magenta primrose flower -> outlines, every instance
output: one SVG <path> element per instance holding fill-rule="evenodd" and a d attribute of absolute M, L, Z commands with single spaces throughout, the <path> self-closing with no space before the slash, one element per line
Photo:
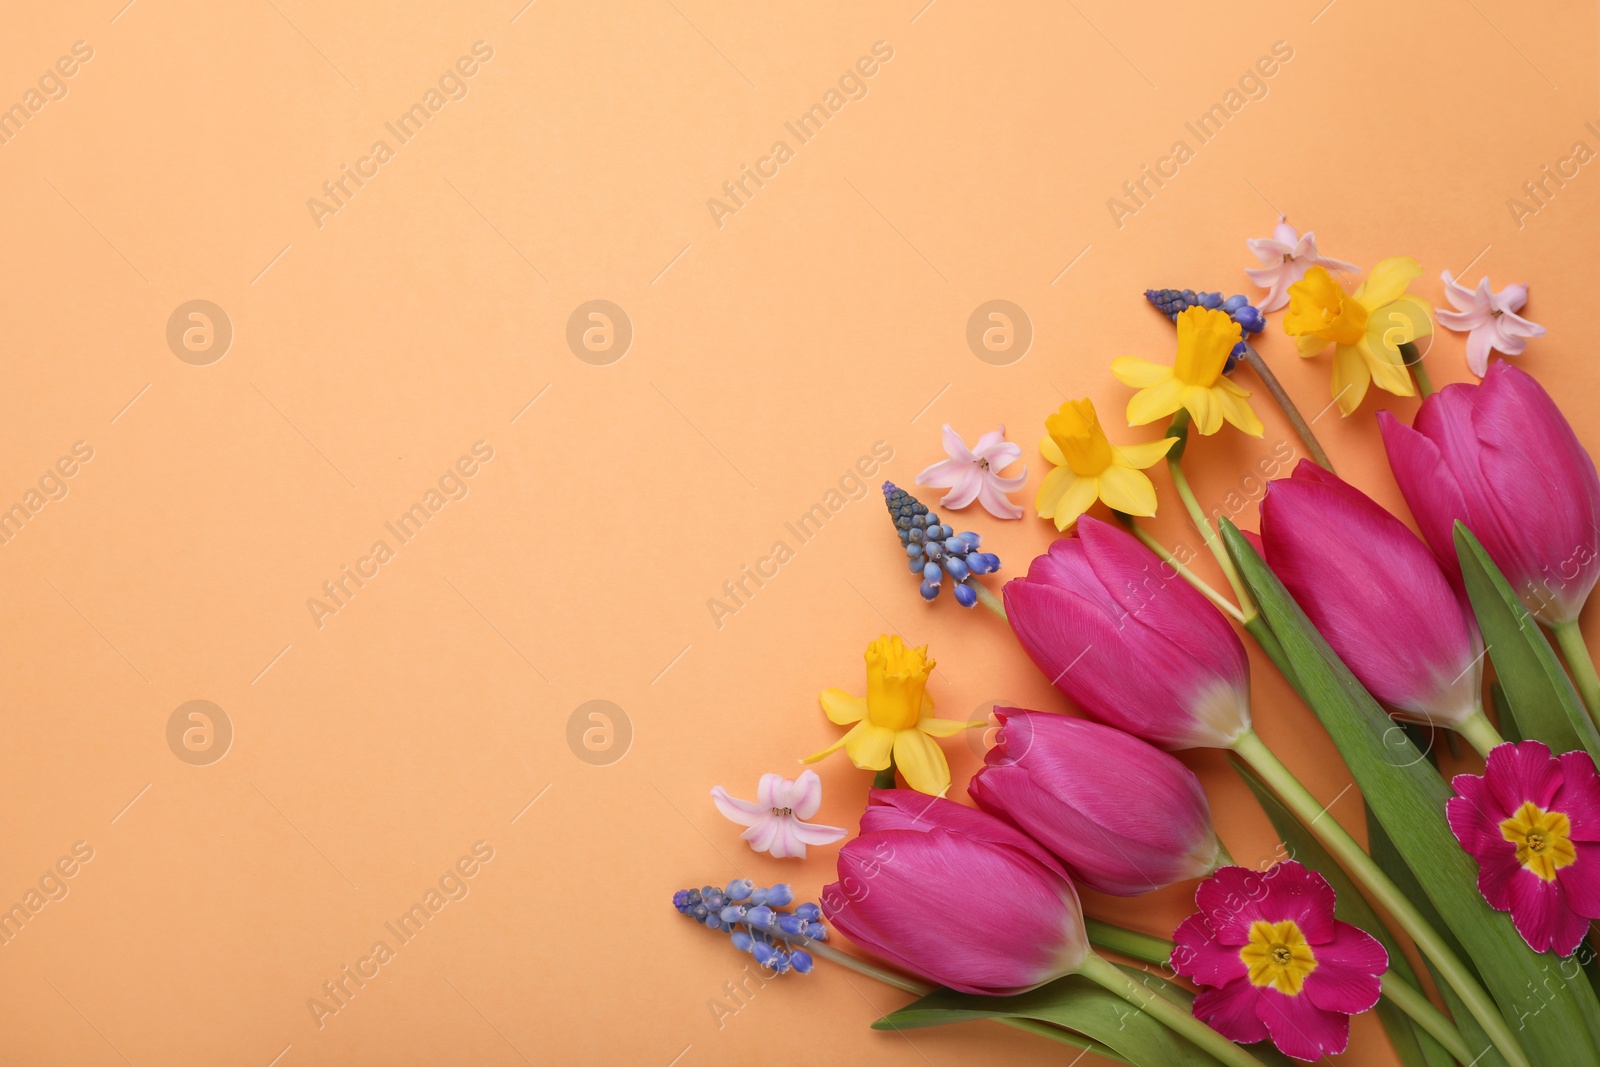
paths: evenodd
<path fill-rule="evenodd" d="M 838 881 L 824 888 L 821 904 L 829 922 L 861 947 L 903 969 L 950 988 L 974 994 L 1007 995 L 1021 992 L 1076 971 L 1090 954 L 1080 904 L 1072 882 L 1057 861 L 1032 840 L 999 819 L 947 799 L 899 789 L 873 791 L 861 821 L 861 834 L 839 850 Z"/>
<path fill-rule="evenodd" d="M 1518 932 L 1535 951 L 1570 955 L 1583 940 L 1592 919 L 1600 918 L 1600 777 L 1589 754 L 1579 750 L 1554 757 L 1541 741 L 1500 744 L 1488 755 L 1484 776 L 1458 775 L 1451 782 L 1458 795 L 1447 802 L 1447 817 L 1455 836 L 1480 865 L 1478 886 L 1488 905 L 1509 912 Z"/>
<path fill-rule="evenodd" d="M 968 793 L 981 808 L 1014 824 L 1060 859 L 1077 882 L 1099 891 L 1124 897 L 1145 894 L 1174 883 L 1211 874 L 1226 857 L 1216 836 L 1204 790 L 1195 774 L 1174 757 L 1116 728 L 1061 715 L 999 708 L 995 713 L 1002 725 L 985 765 L 968 785 Z"/>
<path fill-rule="evenodd" d="M 1482 647 L 1475 622 L 1427 545 L 1399 520 L 1359 490 L 1311 462 L 1302 459 L 1289 478 L 1271 481 L 1261 508 L 1261 540 L 1267 562 L 1342 660 L 1373 695 L 1408 720 L 1459 728 L 1481 718 Z"/>
<path fill-rule="evenodd" d="M 1381 995 L 1381 976 L 1388 968 L 1388 954 L 1381 944 L 1363 930 L 1334 918 L 1335 892 L 1321 875 L 1292 860 L 1280 862 L 1263 872 L 1236 866 L 1225 867 L 1199 886 L 1195 897 L 1199 912 L 1186 919 L 1176 931 L 1172 965 L 1177 972 L 1204 987 L 1194 999 L 1193 1013 L 1227 1038 L 1244 1044 L 1270 1039 L 1286 1055 L 1310 1062 L 1345 1051 L 1349 1038 L 1349 1016 L 1372 1009 Z"/>
<path fill-rule="evenodd" d="M 1169 750 L 1204 747 L 1227 748 L 1250 728 L 1248 658 L 1229 621 L 1199 593 L 1131 535 L 1101 521 L 1086 517 L 1079 520 L 1076 537 L 1059 539 L 1033 561 L 1026 576 L 1006 583 L 1003 595 L 1008 618 L 1022 646 L 1051 682 L 1091 717 Z"/>
<path fill-rule="evenodd" d="M 1513 586 L 1531 613 L 1548 626 L 1574 621 L 1600 575 L 1600 481 L 1594 463 L 1551 398 L 1532 377 L 1505 362 L 1491 364 L 1481 385 L 1453 384 L 1424 399 L 1411 428 L 1384 410 L 1377 414 L 1392 470 L 1422 533 L 1452 580 L 1459 580 L 1459 567 L 1453 541 L 1453 522 L 1463 520 Z"/>

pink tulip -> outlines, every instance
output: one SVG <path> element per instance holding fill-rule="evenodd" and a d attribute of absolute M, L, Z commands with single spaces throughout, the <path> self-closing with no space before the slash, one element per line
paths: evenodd
<path fill-rule="evenodd" d="M 1222 855 L 1203 788 L 1195 774 L 1174 757 L 1118 729 L 1061 715 L 1009 709 L 995 711 L 1003 728 L 983 767 L 968 785 L 969 794 L 982 809 L 1015 824 L 1060 859 L 1079 883 L 1108 894 L 1134 897 L 1176 882 L 1207 876 L 1217 868 Z"/>
<path fill-rule="evenodd" d="M 1261 530 L 1265 559 L 1337 654 L 1375 697 L 1396 709 L 1402 719 L 1456 727 L 1481 713 L 1482 649 L 1476 625 L 1430 549 L 1398 519 L 1361 492 L 1315 464 L 1302 460 L 1290 478 L 1271 481 L 1261 508 Z"/>
<path fill-rule="evenodd" d="M 1013 580 L 1003 588 L 1009 621 L 1025 650 L 1056 686 L 1092 717 L 1169 750 L 1228 746 L 1250 729 L 1248 660 L 1242 645 L 1227 620 L 1199 593 L 1129 534 L 1090 517 L 1079 520 L 1077 536 L 1058 540 L 1031 564 L 1027 577 Z"/>
<path fill-rule="evenodd" d="M 1465 522 L 1538 620 L 1551 625 L 1575 620 L 1600 574 L 1600 482 L 1595 465 L 1550 397 L 1529 375 L 1501 361 L 1491 366 L 1480 385 L 1452 384 L 1424 400 L 1411 428 L 1384 411 L 1378 416 L 1391 467 L 1424 536 L 1452 579 L 1460 580 L 1452 530 L 1456 519 Z"/>
<path fill-rule="evenodd" d="M 858 945 L 905 970 L 952 989 L 978 994 L 1007 995 L 1021 992 L 1076 971 L 1089 954 L 1079 899 L 1071 881 L 1056 861 L 1036 843 L 999 819 L 949 800 L 906 790 L 874 790 L 861 822 L 861 835 L 839 850 L 838 881 L 823 889 L 822 905 L 829 922 Z"/>

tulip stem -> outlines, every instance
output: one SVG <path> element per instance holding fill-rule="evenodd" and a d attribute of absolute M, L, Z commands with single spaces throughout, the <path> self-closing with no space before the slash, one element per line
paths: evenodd
<path fill-rule="evenodd" d="M 1566 660 L 1571 674 L 1592 719 L 1600 724 L 1600 677 L 1596 671 L 1596 666 L 1576 619 L 1555 623 L 1551 628 Z"/>
<path fill-rule="evenodd" d="M 1235 605 L 1176 558 L 1174 554 L 1149 532 L 1140 527 L 1128 516 L 1119 514 L 1119 518 L 1124 518 L 1126 526 L 1140 542 L 1150 549 L 1177 574 L 1208 599 L 1220 610 L 1241 624 L 1245 621 L 1243 614 Z"/>
<path fill-rule="evenodd" d="M 1510 1067 L 1532 1067 L 1496 1007 L 1470 970 L 1424 918 L 1416 906 L 1338 822 L 1251 729 L 1234 741 L 1233 751 L 1246 761 L 1351 874 L 1411 937 L 1423 955 L 1433 962 L 1439 976 L 1449 983 Z"/>
<path fill-rule="evenodd" d="M 968 584 L 975 592 L 980 603 L 1004 621 L 1009 621 L 1002 601 L 984 585 L 976 580 L 971 580 Z"/>
<path fill-rule="evenodd" d="M 1262 1062 L 1244 1048 L 1229 1040 L 1177 1004 L 1146 988 L 1107 960 L 1091 952 L 1076 972 L 1121 997 L 1222 1063 L 1234 1067 L 1263 1067 Z"/>
<path fill-rule="evenodd" d="M 1473 1055 L 1456 1026 L 1421 993 L 1390 970 L 1381 976 L 1382 996 L 1412 1019 L 1415 1023 L 1432 1036 L 1461 1064 L 1473 1063 Z"/>
<path fill-rule="evenodd" d="M 1504 743 L 1504 739 L 1490 722 L 1480 707 L 1454 728 L 1478 753 L 1486 758 L 1493 748 Z"/>
<path fill-rule="evenodd" d="M 1179 410 L 1168 430 L 1169 436 L 1178 436 L 1182 439 L 1167 456 L 1169 472 L 1192 521 L 1201 534 L 1207 546 L 1223 571 L 1238 600 L 1240 613 L 1239 621 L 1246 626 L 1259 613 L 1233 562 L 1212 527 L 1182 470 L 1181 457 L 1186 444 L 1189 420 L 1188 412 Z"/>
<path fill-rule="evenodd" d="M 1140 962 L 1157 966 L 1168 966 L 1175 944 L 1169 940 L 1120 927 L 1107 922 L 1086 917 L 1084 923 L 1090 942 L 1098 948 L 1114 952 Z"/>
<path fill-rule="evenodd" d="M 1416 382 L 1420 398 L 1426 398 L 1435 392 L 1430 376 L 1423 365 L 1423 355 L 1413 342 L 1405 342 L 1398 345 L 1403 362 L 1409 369 Z"/>
<path fill-rule="evenodd" d="M 1333 465 L 1301 413 L 1279 381 L 1259 353 L 1251 346 L 1246 344 L 1243 358 L 1261 380 L 1299 436 L 1314 462 L 1331 473 L 1335 472 Z"/>

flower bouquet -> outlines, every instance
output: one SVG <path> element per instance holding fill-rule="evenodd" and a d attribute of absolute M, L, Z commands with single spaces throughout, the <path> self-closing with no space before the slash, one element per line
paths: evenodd
<path fill-rule="evenodd" d="M 1280 222 L 1272 238 L 1248 242 L 1263 266 L 1247 272 L 1265 298 L 1163 289 L 1145 297 L 1177 326 L 1172 360 L 1115 359 L 1130 427 L 1167 423 L 1158 439 L 1113 443 L 1090 399 L 1070 400 L 1045 418 L 1039 451 L 1050 466 L 1032 507 L 1062 535 L 1019 576 L 999 585 L 1000 558 L 907 491 L 885 483 L 887 509 L 921 598 L 989 609 L 1070 705 L 1070 709 L 997 708 L 997 739 L 958 803 L 940 740 L 993 724 L 937 716 L 926 684 L 935 664 L 927 650 L 886 634 L 867 644 L 865 691 L 823 689 L 820 710 L 843 732 L 806 764 L 839 752 L 874 777 L 856 835 L 837 850 L 837 878 L 814 903 L 742 880 L 678 891 L 674 906 L 777 975 L 836 962 L 917 998 L 873 1025 L 895 1030 L 987 1020 L 1143 1067 L 1284 1064 L 1347 1051 L 1351 1016 L 1372 1010 L 1405 1067 L 1600 1065 L 1600 979 L 1587 938 L 1600 910 L 1600 683 L 1577 621 L 1600 572 L 1600 478 L 1562 413 L 1534 378 L 1491 354 L 1517 355 L 1545 330 L 1520 316 L 1527 288 L 1465 287 L 1446 272 L 1441 325 L 1465 333 L 1469 368 L 1482 380 L 1433 389 L 1416 342 L 1434 331 L 1434 310 L 1408 291 L 1422 269 L 1406 256 L 1382 260 L 1355 285 L 1356 266 L 1319 255 L 1315 239 Z M 1420 535 L 1340 475 L 1252 340 L 1278 310 L 1302 358 L 1331 354 L 1331 407 L 1350 415 L 1377 389 L 1422 400 L 1411 423 L 1379 411 L 1381 445 Z M 1254 730 L 1248 642 L 1256 643 L 1335 744 L 1366 805 L 1367 845 L 1344 830 Z M 1248 380 L 1262 385 L 1298 435 L 1305 458 L 1266 488 L 1255 533 L 1206 512 L 1184 473 L 1222 428 L 1262 435 Z M 711 790 L 752 848 L 797 860 L 848 835 L 815 823 L 822 783 L 809 769 L 793 780 L 767 773 L 752 802 Z M 946 425 L 943 459 L 918 475 L 952 511 L 977 503 L 997 520 L 1020 519 L 1021 451 L 999 428 L 971 446 Z M 1282 838 L 1278 856 L 1259 866 L 1236 865 L 1213 824 L 1203 783 L 1173 752 L 1221 748 Z M 1134 931 L 1087 915 L 1078 888 L 1129 898 L 1181 883 L 1193 887 L 1194 911 L 1173 930 Z M 1142 524 L 1158 507 L 1151 471 L 1161 464 L 1224 582 L 1213 584 Z M 1435 734 L 1467 747 L 1473 773 L 1442 774 Z"/>

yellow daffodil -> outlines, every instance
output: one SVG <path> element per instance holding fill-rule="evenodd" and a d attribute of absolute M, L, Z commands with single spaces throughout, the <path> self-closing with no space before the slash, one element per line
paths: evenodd
<path fill-rule="evenodd" d="M 1245 399 L 1252 394 L 1222 374 L 1230 353 L 1242 338 L 1241 327 L 1224 311 L 1194 306 L 1177 315 L 1178 347 L 1174 365 L 1170 367 L 1134 357 L 1120 357 L 1112 362 L 1111 371 L 1122 383 L 1140 389 L 1128 403 L 1127 416 L 1130 425 L 1145 425 L 1186 408 L 1200 434 L 1215 434 L 1225 420 L 1251 436 L 1262 436 L 1263 426 Z"/>
<path fill-rule="evenodd" d="M 986 726 L 985 720 L 963 721 L 934 718 L 932 698 L 926 693 L 926 680 L 936 663 L 927 656 L 927 647 L 908 648 L 898 636 L 883 635 L 866 647 L 867 697 L 857 698 L 840 689 L 823 690 L 818 697 L 828 720 L 840 725 L 855 724 L 839 741 L 802 761 L 815 763 L 843 747 L 857 768 L 877 771 L 896 765 L 912 788 L 931 795 L 943 796 L 952 784 L 946 757 L 932 738 L 953 736 L 963 730 Z"/>
<path fill-rule="evenodd" d="M 1098 500 L 1127 515 L 1154 516 L 1157 502 L 1155 488 L 1143 471 L 1164 457 L 1178 438 L 1127 446 L 1113 446 L 1103 431 L 1090 399 L 1065 402 L 1057 413 L 1046 418 L 1047 436 L 1040 443 L 1041 454 L 1056 467 L 1046 476 L 1036 498 L 1036 510 L 1042 518 L 1053 519 L 1059 531 L 1066 531 Z"/>
<path fill-rule="evenodd" d="M 1286 332 L 1296 337 L 1301 356 L 1314 356 L 1331 344 L 1336 345 L 1332 376 L 1332 391 L 1343 416 L 1357 410 L 1371 383 L 1397 396 L 1414 396 L 1413 384 L 1398 346 L 1431 334 L 1432 323 L 1427 304 L 1404 291 L 1422 270 L 1411 257 L 1392 257 L 1379 262 L 1353 295 L 1347 293 L 1325 268 L 1316 265 L 1289 289 L 1289 309 L 1283 321 Z"/>

